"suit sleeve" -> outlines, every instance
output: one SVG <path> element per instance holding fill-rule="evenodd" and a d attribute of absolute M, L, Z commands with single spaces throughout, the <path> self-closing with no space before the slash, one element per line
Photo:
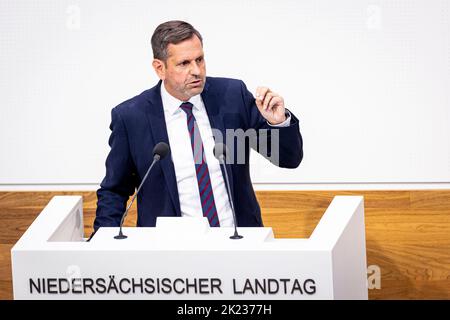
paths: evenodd
<path fill-rule="evenodd" d="M 115 227 L 119 226 L 123 214 L 125 210 L 128 199 L 134 193 L 136 186 L 136 172 L 134 164 L 131 157 L 128 138 L 126 128 L 118 109 L 114 108 L 111 113 L 112 120 L 110 125 L 111 133 L 109 140 L 109 144 L 111 148 L 108 156 L 106 160 L 106 174 L 97 192 L 97 203 L 96 218 L 94 222 L 94 233 L 100 227 Z"/>
<path fill-rule="evenodd" d="M 254 96 L 248 90 L 243 82 L 241 82 L 241 91 L 247 113 L 249 128 L 255 129 L 257 134 L 258 147 L 254 149 L 275 165 L 284 168 L 297 168 L 303 159 L 303 142 L 299 127 L 299 121 L 291 111 L 291 120 L 289 126 L 285 127 L 276 127 L 270 126 L 260 112 L 256 105 Z M 266 148 L 261 148 L 261 139 L 267 139 Z"/>

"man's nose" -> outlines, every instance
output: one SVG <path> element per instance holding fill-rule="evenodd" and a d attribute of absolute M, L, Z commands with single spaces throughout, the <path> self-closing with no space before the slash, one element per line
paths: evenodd
<path fill-rule="evenodd" d="M 196 61 L 193 61 L 191 65 L 191 70 L 190 70 L 191 75 L 193 75 L 198 76 L 200 73 L 200 68 L 197 64 Z"/>

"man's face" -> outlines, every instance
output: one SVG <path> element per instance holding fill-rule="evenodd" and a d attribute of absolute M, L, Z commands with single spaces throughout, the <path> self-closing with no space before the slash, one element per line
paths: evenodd
<path fill-rule="evenodd" d="M 168 57 L 166 63 L 156 58 L 153 62 L 153 66 L 158 75 L 163 82 L 167 91 L 176 98 L 183 101 L 187 101 L 193 96 L 200 94 L 203 90 L 206 78 L 206 70 L 202 45 L 200 39 L 194 35 L 193 37 L 177 44 L 168 44 Z"/>

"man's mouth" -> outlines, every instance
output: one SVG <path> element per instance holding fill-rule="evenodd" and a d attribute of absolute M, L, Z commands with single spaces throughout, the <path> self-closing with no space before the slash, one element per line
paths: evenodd
<path fill-rule="evenodd" d="M 202 82 L 202 80 L 196 80 L 189 83 L 191 85 L 197 86 L 195 85 L 200 85 Z"/>

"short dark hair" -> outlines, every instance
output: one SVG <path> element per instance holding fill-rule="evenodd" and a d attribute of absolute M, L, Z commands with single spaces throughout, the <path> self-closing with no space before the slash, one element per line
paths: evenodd
<path fill-rule="evenodd" d="M 165 62 L 168 57 L 168 53 L 167 48 L 169 44 L 177 44 L 183 41 L 191 38 L 195 35 L 199 38 L 203 46 L 202 37 L 198 31 L 190 24 L 186 22 L 177 20 L 168 21 L 161 24 L 156 28 L 151 38 L 151 42 L 153 53 L 154 58 L 161 60 Z"/>

